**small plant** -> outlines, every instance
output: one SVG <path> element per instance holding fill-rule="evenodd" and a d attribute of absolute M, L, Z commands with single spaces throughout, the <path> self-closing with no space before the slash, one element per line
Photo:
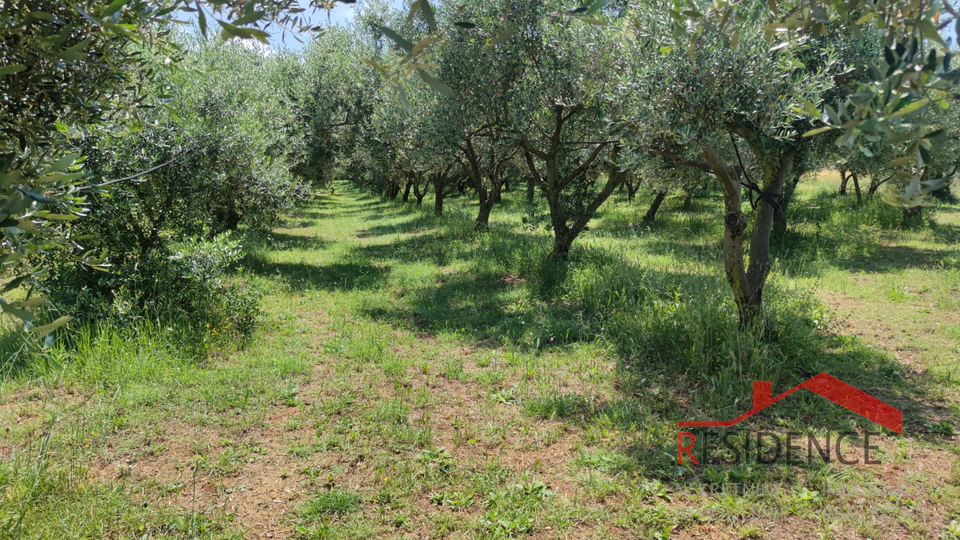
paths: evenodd
<path fill-rule="evenodd" d="M 714 467 L 709 467 L 704 470 L 704 479 L 710 484 L 724 484 L 727 480 L 727 473 L 722 469 Z"/>
<path fill-rule="evenodd" d="M 671 536 L 673 528 L 672 526 L 668 526 L 662 530 L 656 531 L 653 534 L 653 540 L 668 540 Z"/>
<path fill-rule="evenodd" d="M 893 302 L 904 302 L 907 298 L 907 294 L 905 288 L 892 285 L 885 291 L 886 298 Z"/>
<path fill-rule="evenodd" d="M 943 540 L 960 540 L 960 523 L 956 520 L 952 520 L 950 524 L 941 532 L 940 538 Z"/>
<path fill-rule="evenodd" d="M 517 395 L 519 389 L 519 385 L 514 385 L 509 388 L 501 388 L 496 390 L 490 394 L 490 398 L 498 403 L 509 404 L 517 403 L 519 399 Z"/>
<path fill-rule="evenodd" d="M 944 421 L 940 421 L 930 427 L 929 431 L 933 434 L 944 436 L 948 436 L 953 435 L 955 431 L 953 425 L 948 422 Z"/>
<path fill-rule="evenodd" d="M 656 480 L 642 482 L 638 489 L 641 499 L 647 502 L 653 502 L 658 499 L 669 501 L 671 491 L 667 486 Z"/>
<path fill-rule="evenodd" d="M 334 489 L 318 495 L 312 500 L 305 503 L 298 510 L 299 515 L 305 520 L 316 523 L 322 523 L 325 517 L 330 516 L 340 516 L 353 512 L 359 508 L 361 501 L 361 497 L 357 494 L 344 491 L 338 489 Z"/>
<path fill-rule="evenodd" d="M 432 476 L 437 475 L 447 475 L 451 472 L 454 465 L 453 457 L 442 447 L 434 447 L 436 448 L 424 450 L 419 454 L 418 459 L 425 464 L 427 474 Z"/>
<path fill-rule="evenodd" d="M 472 505 L 475 494 L 473 491 L 463 493 L 455 491 L 453 492 L 435 492 L 430 495 L 430 502 L 436 506 L 445 506 L 453 510 L 461 510 L 469 507 Z"/>
<path fill-rule="evenodd" d="M 288 454 L 294 457 L 302 459 L 308 457 L 314 450 L 313 446 L 307 445 L 295 445 L 288 448 L 287 451 Z"/>
<path fill-rule="evenodd" d="M 525 409 L 529 414 L 546 419 L 552 419 L 559 418 L 567 420 L 574 419 L 584 413 L 588 410 L 588 404 L 585 399 L 581 396 L 573 394 L 566 395 L 544 396 L 531 399 L 526 402 Z"/>
<path fill-rule="evenodd" d="M 763 529 L 756 525 L 747 525 L 742 527 L 738 531 L 738 537 L 742 540 L 751 540 L 760 539 L 764 537 Z"/>

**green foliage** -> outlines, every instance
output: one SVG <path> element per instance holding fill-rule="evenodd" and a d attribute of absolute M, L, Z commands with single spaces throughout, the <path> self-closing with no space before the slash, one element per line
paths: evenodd
<path fill-rule="evenodd" d="M 521 484 L 514 484 L 503 490 L 492 493 L 485 498 L 484 503 L 487 510 L 480 522 L 494 538 L 512 538 L 520 535 L 533 533 L 536 525 L 534 517 L 538 509 L 544 501 L 553 497 L 555 493 L 542 482 L 536 480 Z"/>
<path fill-rule="evenodd" d="M 84 248 L 105 255 L 109 264 L 101 272 L 54 257 L 44 263 L 54 271 L 42 284 L 57 301 L 58 309 L 89 318 L 116 317 L 116 321 L 155 318 L 249 336 L 257 314 L 257 294 L 240 280 L 227 275 L 243 255 L 238 229 L 261 229 L 276 223 L 280 214 L 306 193 L 288 172 L 285 138 L 276 136 L 280 126 L 290 121 L 290 114 L 269 86 L 283 76 L 284 58 L 266 58 L 238 45 L 214 43 L 200 46 L 186 55 L 191 67 L 175 80 L 160 78 L 154 84 L 157 92 L 167 92 L 176 113 L 161 108 L 140 130 L 119 137 L 88 132 L 74 136 L 74 143 L 89 156 L 87 170 L 101 176 L 126 177 L 157 167 L 144 176 L 91 193 L 89 203 L 97 218 L 72 222 L 69 232 L 82 240 Z"/>

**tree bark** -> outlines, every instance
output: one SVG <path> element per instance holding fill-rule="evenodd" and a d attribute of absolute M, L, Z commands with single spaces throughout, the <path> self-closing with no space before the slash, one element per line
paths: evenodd
<path fill-rule="evenodd" d="M 911 228 L 917 226 L 922 222 L 923 212 L 923 206 L 916 206 L 911 208 L 903 208 L 902 213 L 902 226 L 905 228 Z"/>
<path fill-rule="evenodd" d="M 854 185 L 855 191 L 857 198 L 857 203 L 858 205 L 862 204 L 862 197 L 860 185 L 857 176 L 855 172 L 851 172 L 850 175 L 852 178 Z"/>
<path fill-rule="evenodd" d="M 413 183 L 413 190 L 416 201 L 417 207 L 422 207 L 422 202 L 425 197 L 427 193 L 425 187 L 421 190 L 422 174 L 418 172 L 416 173 L 412 173 L 410 178 L 410 182 Z"/>
<path fill-rule="evenodd" d="M 407 203 L 409 200 L 409 196 L 411 191 L 412 185 L 412 183 L 408 181 L 405 186 L 402 198 L 402 203 Z"/>
<path fill-rule="evenodd" d="M 746 217 L 741 210 L 742 200 L 738 173 L 734 168 L 726 165 L 712 147 L 704 145 L 702 149 L 705 160 L 720 181 L 724 195 L 725 216 L 724 221 L 725 227 L 723 248 L 725 271 L 733 292 L 741 323 L 746 326 L 754 324 L 762 313 L 762 299 L 764 286 L 770 270 L 770 241 L 774 217 L 776 210 L 762 198 L 757 202 L 752 233 L 750 240 L 750 265 L 745 270 L 744 259 L 743 234 L 747 225 Z M 781 152 L 775 167 L 767 171 L 760 190 L 773 195 L 782 193 L 786 177 L 792 168 L 795 151 L 788 149 Z"/>
<path fill-rule="evenodd" d="M 784 186 L 783 197 L 782 201 L 780 205 L 780 210 L 775 213 L 775 217 L 773 233 L 774 238 L 783 239 L 786 233 L 788 216 L 788 209 L 797 186 L 800 180 L 800 175 L 794 175 L 794 179 Z"/>
<path fill-rule="evenodd" d="M 654 199 L 642 219 L 642 222 L 650 224 L 654 223 L 658 211 L 666 197 L 668 191 L 660 191 L 655 194 Z"/>
<path fill-rule="evenodd" d="M 452 163 L 442 171 L 437 171 L 432 173 L 431 180 L 434 189 L 435 199 L 434 211 L 435 216 L 439 217 L 443 215 L 443 207 L 445 198 L 457 189 L 456 183 L 449 183 L 449 172 L 453 165 Z"/>
<path fill-rule="evenodd" d="M 743 321 L 748 324 L 752 323 L 761 312 L 763 289 L 771 267 L 770 260 L 770 242 L 775 208 L 761 198 L 757 203 L 750 245 L 750 262 L 747 272 L 748 282 L 751 289 L 751 296 L 747 311 L 748 317 Z M 792 168 L 795 155 L 793 149 L 787 149 L 780 154 L 776 168 L 770 172 L 764 180 L 761 189 L 765 192 L 773 195 L 782 194 L 786 178 Z"/>
<path fill-rule="evenodd" d="M 440 218 L 443 214 L 444 196 L 442 192 L 435 192 L 435 196 L 434 215 Z"/>
<path fill-rule="evenodd" d="M 841 170 L 841 181 L 839 189 L 839 195 L 845 195 L 847 190 L 848 178 L 846 170 Z"/>
<path fill-rule="evenodd" d="M 726 165 L 710 145 L 702 145 L 702 152 L 706 162 L 721 184 L 724 198 L 724 223 L 723 256 L 725 273 L 734 295 L 734 299 L 738 309 L 741 323 L 749 323 L 756 315 L 750 287 L 744 263 L 743 234 L 747 226 L 746 216 L 741 210 L 742 200 L 738 175 L 733 167 Z"/>

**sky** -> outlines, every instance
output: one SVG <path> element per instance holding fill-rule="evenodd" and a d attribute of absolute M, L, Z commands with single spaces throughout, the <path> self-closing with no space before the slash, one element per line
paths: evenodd
<path fill-rule="evenodd" d="M 347 4 L 337 3 L 329 13 L 325 10 L 314 10 L 309 7 L 309 0 L 298 0 L 299 5 L 308 11 L 301 14 L 309 20 L 314 26 L 319 25 L 325 26 L 329 24 L 338 25 L 346 25 L 353 21 L 357 8 L 357 4 Z M 294 51 L 300 51 L 309 40 L 309 36 L 298 36 L 305 43 L 300 43 L 289 33 L 284 37 L 281 31 L 271 32 L 271 46 L 278 48 L 285 47 Z M 395 8 L 402 6 L 403 0 L 389 0 L 390 4 Z"/>

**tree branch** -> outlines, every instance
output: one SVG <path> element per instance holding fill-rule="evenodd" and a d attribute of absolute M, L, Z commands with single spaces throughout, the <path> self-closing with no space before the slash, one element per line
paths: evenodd
<path fill-rule="evenodd" d="M 560 184 L 560 189 L 564 189 L 571 182 L 576 178 L 586 172 L 586 171 L 595 160 L 603 149 L 609 144 L 605 142 L 596 147 L 584 162 L 567 176 Z"/>
<path fill-rule="evenodd" d="M 653 155 L 667 159 L 679 165 L 691 166 L 702 170 L 711 174 L 716 174 L 715 172 L 706 161 L 693 159 L 688 159 L 671 152 L 650 148 L 647 152 Z"/>

